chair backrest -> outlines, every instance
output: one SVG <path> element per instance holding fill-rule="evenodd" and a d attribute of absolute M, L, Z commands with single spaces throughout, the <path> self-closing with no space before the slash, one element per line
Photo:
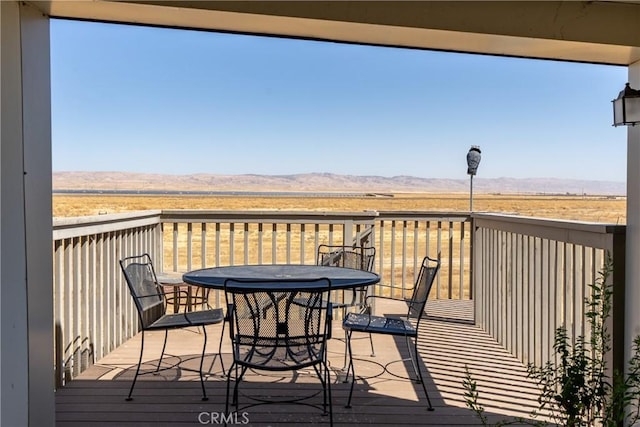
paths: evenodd
<path fill-rule="evenodd" d="M 263 281 L 255 280 L 250 281 L 228 279 L 225 283 L 225 290 L 230 318 L 230 332 L 234 350 L 234 357 L 244 360 L 242 355 L 250 354 L 252 362 L 264 369 L 291 369 L 320 362 L 324 356 L 327 341 L 330 337 L 331 327 L 331 305 L 329 299 L 331 285 L 329 279 Z"/>
<path fill-rule="evenodd" d="M 136 306 L 142 326 L 143 330 L 166 313 L 166 301 L 164 291 L 157 279 L 150 256 L 147 254 L 142 254 L 125 258 L 119 261 L 122 270 L 132 297 Z"/>
<path fill-rule="evenodd" d="M 375 248 L 371 247 L 331 245 L 322 244 L 318 246 L 317 257 L 317 265 L 333 266 L 351 268 L 368 271 L 373 271 L 375 258 Z"/>
<path fill-rule="evenodd" d="M 408 317 L 417 318 L 419 322 L 424 313 L 424 309 L 434 281 L 440 267 L 440 261 L 429 257 L 425 257 L 422 262 L 409 304 Z"/>

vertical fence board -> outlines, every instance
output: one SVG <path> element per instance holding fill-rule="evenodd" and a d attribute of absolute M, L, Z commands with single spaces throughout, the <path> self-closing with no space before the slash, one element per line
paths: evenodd
<path fill-rule="evenodd" d="M 205 268 L 207 265 L 207 224 L 208 223 L 204 222 L 201 225 L 201 253 L 200 255 L 201 259 L 200 268 Z"/>
<path fill-rule="evenodd" d="M 274 223 L 272 226 L 272 260 L 271 262 L 275 264 L 276 262 L 277 264 L 277 224 Z"/>
<path fill-rule="evenodd" d="M 307 263 L 305 257 L 305 251 L 306 231 L 305 224 L 303 223 L 304 224 L 300 224 L 300 251 L 299 256 L 300 260 L 300 264 L 305 264 Z"/>
<path fill-rule="evenodd" d="M 402 221 L 402 227 L 401 250 L 401 282 L 406 284 L 407 278 L 406 262 L 407 252 L 407 221 Z M 407 299 L 407 294 L 404 287 L 402 287 L 402 298 Z"/>
<path fill-rule="evenodd" d="M 286 262 L 287 264 L 291 264 L 291 238 L 292 234 L 291 225 L 292 224 L 288 223 L 286 225 L 286 245 L 285 249 L 286 255 Z"/>
<path fill-rule="evenodd" d="M 257 235 L 258 243 L 257 250 L 258 252 L 257 257 L 258 255 L 257 263 L 259 264 L 263 264 L 263 245 L 264 241 L 263 228 L 263 224 L 261 221 L 258 225 L 258 237 Z"/>
<path fill-rule="evenodd" d="M 460 225 L 459 255 L 459 265 L 458 269 L 459 279 L 459 299 L 464 299 L 465 295 L 464 289 L 465 267 L 465 253 L 466 245 L 465 226 L 465 222 L 461 222 Z"/>

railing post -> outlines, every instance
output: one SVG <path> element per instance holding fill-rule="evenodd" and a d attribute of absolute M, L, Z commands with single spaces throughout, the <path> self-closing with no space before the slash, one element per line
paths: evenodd
<path fill-rule="evenodd" d="M 470 228 L 469 251 L 470 255 L 469 264 L 469 299 L 474 301 L 473 319 L 473 323 L 477 325 L 477 319 L 479 308 L 479 301 L 476 300 L 475 284 L 479 282 L 476 279 L 476 272 L 475 265 L 482 265 L 477 263 L 476 247 L 481 246 L 476 244 L 476 240 L 479 236 L 475 223 L 475 217 L 472 212 L 470 215 Z"/>
<path fill-rule="evenodd" d="M 164 273 L 164 223 L 160 223 L 154 226 L 154 237 L 155 245 L 153 245 L 152 249 L 154 253 L 151 254 L 154 260 L 158 260 L 156 263 L 158 267 L 153 266 L 158 270 L 158 274 Z"/>
<path fill-rule="evenodd" d="M 342 241 L 343 241 L 342 245 L 350 245 L 353 241 L 353 221 L 351 220 L 345 220 L 343 227 L 343 237 Z"/>
<path fill-rule="evenodd" d="M 607 362 L 613 371 L 623 374 L 625 371 L 624 361 L 625 345 L 625 282 L 625 266 L 626 262 L 625 258 L 626 238 L 625 232 L 618 232 L 613 234 L 612 253 L 613 266 L 613 271 L 610 279 L 613 286 L 613 297 L 611 315 L 607 329 L 611 332 L 612 346 L 610 358 Z"/>

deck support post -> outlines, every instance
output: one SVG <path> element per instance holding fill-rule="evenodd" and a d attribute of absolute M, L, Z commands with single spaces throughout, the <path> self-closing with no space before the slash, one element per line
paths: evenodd
<path fill-rule="evenodd" d="M 0 267 L 1 315 L 1 401 L 0 424 L 10 426 L 55 426 L 55 405 L 54 384 L 52 262 L 51 140 L 50 61 L 49 18 L 29 3 L 14 1 L 0 1 L 1 37 L 1 101 L 0 180 L 1 262 Z"/>
<path fill-rule="evenodd" d="M 627 126 L 627 212 L 626 245 L 625 314 L 624 339 L 625 367 L 632 356 L 634 337 L 640 335 L 640 311 L 637 307 L 640 303 L 640 167 L 640 126 Z M 640 87 L 640 60 L 629 66 L 628 81 L 632 87 L 636 88 Z"/>

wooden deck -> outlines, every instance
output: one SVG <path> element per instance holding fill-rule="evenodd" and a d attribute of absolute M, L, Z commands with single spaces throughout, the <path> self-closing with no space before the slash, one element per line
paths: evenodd
<path fill-rule="evenodd" d="M 435 411 L 427 412 L 425 396 L 420 385 L 383 373 L 378 363 L 385 363 L 407 353 L 403 341 L 388 337 L 375 337 L 376 357 L 370 357 L 368 339 L 355 340 L 356 375 L 364 377 L 356 383 L 352 409 L 344 408 L 349 391 L 349 384 L 340 381 L 338 375 L 333 376 L 332 391 L 335 426 L 359 424 L 378 425 L 460 426 L 481 424 L 479 420 L 465 405 L 462 383 L 466 364 L 478 383 L 483 403 L 492 422 L 511 416 L 527 416 L 536 406 L 537 388 L 526 376 L 526 368 L 471 322 L 472 308 L 468 301 L 429 302 L 429 317 L 422 327 L 419 348 L 422 356 L 425 379 Z M 226 384 L 217 355 L 207 357 L 206 364 L 210 373 L 206 385 L 209 401 L 203 402 L 197 373 L 182 368 L 197 368 L 203 335 L 196 330 L 188 331 L 170 331 L 165 365 L 180 364 L 157 375 L 145 375 L 138 378 L 133 401 L 125 401 L 138 358 L 140 339 L 138 335 L 92 366 L 78 378 L 56 392 L 56 426 L 152 426 L 218 424 L 218 414 L 224 412 Z M 278 404 L 251 407 L 238 414 L 237 423 L 254 426 L 298 425 L 304 423 L 322 423 L 328 425 L 328 418 L 321 415 L 320 411 L 303 405 Z M 302 372 L 294 377 L 289 374 L 248 374 L 240 393 L 250 396 L 289 396 L 312 392 L 320 387 L 312 372 Z M 147 334 L 145 353 L 146 368 L 150 370 L 161 349 L 163 333 Z M 344 345 L 340 340 L 331 340 L 329 359 L 336 373 L 342 365 Z M 207 328 L 209 338 L 208 351 L 217 351 L 221 328 L 219 324 Z M 401 362 L 392 365 L 392 372 L 406 376 L 408 366 Z M 221 354 L 228 368 L 230 364 L 229 345 L 226 339 Z M 335 321 L 335 337 L 343 336 L 339 321 Z M 378 311 L 394 311 L 389 307 L 377 306 Z M 241 396 L 241 403 L 248 400 Z"/>

